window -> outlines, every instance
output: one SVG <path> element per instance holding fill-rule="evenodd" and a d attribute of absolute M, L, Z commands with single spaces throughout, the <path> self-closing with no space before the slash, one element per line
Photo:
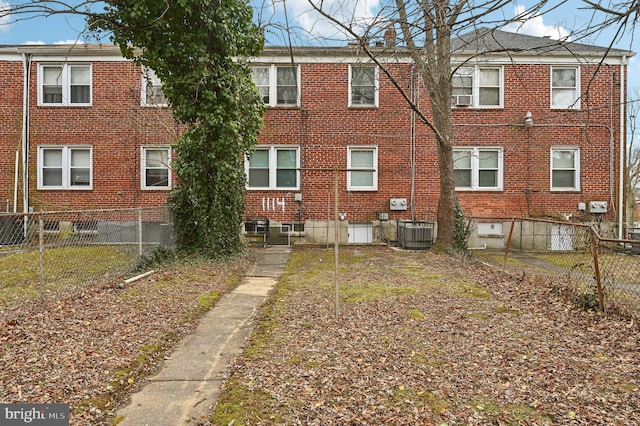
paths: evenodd
<path fill-rule="evenodd" d="M 377 147 L 348 147 L 347 169 L 347 189 L 359 191 L 373 190 L 377 190 Z"/>
<path fill-rule="evenodd" d="M 84 146 L 42 146 L 38 148 L 38 189 L 92 189 L 92 151 L 90 147 Z"/>
<path fill-rule="evenodd" d="M 454 170 L 454 175 L 456 190 L 502 190 L 503 184 L 503 152 L 501 148 L 457 148 L 453 150 Z"/>
<path fill-rule="evenodd" d="M 142 167 L 141 173 L 142 181 L 142 189 L 171 189 L 171 171 L 170 167 L 171 155 L 171 151 L 169 147 L 142 147 L 141 163 Z"/>
<path fill-rule="evenodd" d="M 452 76 L 452 106 L 457 107 L 503 107 L 503 92 L 502 88 L 503 84 L 502 68 L 498 67 L 467 67 L 457 69 Z"/>
<path fill-rule="evenodd" d="M 155 73 L 151 68 L 144 67 L 142 71 L 142 85 L 141 104 L 144 106 L 168 106 L 167 102 L 162 90 L 162 83 Z"/>
<path fill-rule="evenodd" d="M 552 148 L 551 153 L 551 191 L 575 191 L 580 189 L 580 184 L 579 179 L 580 175 L 579 171 L 580 167 L 580 153 L 579 148 Z"/>
<path fill-rule="evenodd" d="M 83 106 L 91 105 L 92 100 L 91 87 L 91 65 L 83 64 L 40 64 L 38 77 L 39 85 L 38 97 L 39 105 L 49 105 L 70 106 L 74 105 Z"/>
<path fill-rule="evenodd" d="M 378 70 L 376 66 L 368 65 L 351 65 L 349 76 L 349 106 L 364 107 L 374 107 L 378 106 Z"/>
<path fill-rule="evenodd" d="M 552 67 L 551 78 L 551 107 L 562 109 L 580 109 L 579 94 L 579 87 L 580 87 L 578 67 Z"/>
<path fill-rule="evenodd" d="M 282 66 L 271 65 L 269 66 L 260 66 L 252 67 L 252 78 L 265 104 L 272 107 L 279 106 L 297 106 L 299 103 L 299 71 L 297 66 L 288 65 Z"/>
<path fill-rule="evenodd" d="M 273 146 L 269 147 L 258 147 L 250 155 L 245 163 L 249 189 L 299 189 L 299 182 L 300 178 L 299 173 L 300 163 L 298 147 L 280 147 Z"/>

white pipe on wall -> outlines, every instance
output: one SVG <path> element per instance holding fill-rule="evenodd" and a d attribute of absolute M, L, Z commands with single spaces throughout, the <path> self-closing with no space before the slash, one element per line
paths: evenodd
<path fill-rule="evenodd" d="M 618 236 L 619 240 L 623 238 L 624 208 L 624 190 L 625 156 L 626 138 L 625 127 L 626 119 L 625 114 L 626 110 L 625 99 L 625 67 L 627 63 L 627 58 L 623 55 L 620 68 L 620 106 L 619 110 L 620 120 L 620 128 L 619 135 L 620 139 L 619 168 L 619 189 L 618 212 L 619 219 Z"/>
<path fill-rule="evenodd" d="M 22 144 L 23 190 L 23 213 L 29 213 L 29 178 L 28 173 L 29 139 L 29 79 L 31 59 L 31 55 L 27 53 L 22 53 L 23 65 L 23 112 L 22 135 Z"/>

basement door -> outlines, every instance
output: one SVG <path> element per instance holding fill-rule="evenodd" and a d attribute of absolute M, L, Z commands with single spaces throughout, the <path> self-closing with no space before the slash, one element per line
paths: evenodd
<path fill-rule="evenodd" d="M 348 243 L 373 243 L 373 225 L 369 223 L 360 224 L 356 223 L 349 223 L 348 239 Z"/>

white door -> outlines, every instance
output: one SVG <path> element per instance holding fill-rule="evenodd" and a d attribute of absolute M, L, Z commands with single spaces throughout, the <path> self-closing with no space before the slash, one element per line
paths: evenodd
<path fill-rule="evenodd" d="M 372 224 L 349 224 L 348 243 L 373 243 L 373 229 Z"/>

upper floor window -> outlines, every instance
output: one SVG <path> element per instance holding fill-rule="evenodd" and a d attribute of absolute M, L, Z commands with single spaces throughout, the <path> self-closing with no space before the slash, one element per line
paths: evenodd
<path fill-rule="evenodd" d="M 477 107 L 481 108 L 490 107 L 503 107 L 503 76 L 501 67 L 477 67 L 465 67 L 457 69 L 452 76 L 452 106 L 457 107 Z"/>
<path fill-rule="evenodd" d="M 580 109 L 579 95 L 580 79 L 578 67 L 558 67 L 554 66 L 551 70 L 551 108 L 568 109 Z"/>
<path fill-rule="evenodd" d="M 295 106 L 299 105 L 299 67 L 290 65 L 271 65 L 269 66 L 258 66 L 252 67 L 252 78 L 265 104 L 272 107 L 279 106 Z"/>
<path fill-rule="evenodd" d="M 299 147 L 281 146 L 259 146 L 251 153 L 245 163 L 245 167 L 248 179 L 247 186 L 250 189 L 298 189 L 300 180 L 299 171 L 300 166 Z"/>
<path fill-rule="evenodd" d="M 377 66 L 373 65 L 350 65 L 349 70 L 349 106 L 364 107 L 377 107 L 379 99 L 378 90 L 379 84 L 378 77 L 379 75 Z"/>
<path fill-rule="evenodd" d="M 348 148 L 347 167 L 347 189 L 360 191 L 373 190 L 377 190 L 377 147 L 353 146 Z"/>
<path fill-rule="evenodd" d="M 171 171 L 170 167 L 171 155 L 171 148 L 162 146 L 156 146 L 154 147 L 142 147 L 141 162 L 142 168 L 141 172 L 142 184 L 142 189 L 171 189 Z"/>
<path fill-rule="evenodd" d="M 168 104 L 162 89 L 162 82 L 151 68 L 143 67 L 142 74 L 142 85 L 141 102 L 143 106 L 167 106 Z"/>
<path fill-rule="evenodd" d="M 73 105 L 84 106 L 91 105 L 92 99 L 91 88 L 92 78 L 91 65 L 87 64 L 39 64 L 38 80 L 39 84 L 38 97 L 39 105 L 59 105 L 66 106 Z"/>
<path fill-rule="evenodd" d="M 456 148 L 453 150 L 454 170 L 454 175 L 456 190 L 502 190 L 503 186 L 503 152 L 502 148 L 476 148 Z"/>
<path fill-rule="evenodd" d="M 551 148 L 551 191 L 575 191 L 580 189 L 580 148 L 562 147 L 560 148 Z"/>
<path fill-rule="evenodd" d="M 90 146 L 77 146 L 42 146 L 38 147 L 38 189 L 92 189 L 92 151 Z"/>

